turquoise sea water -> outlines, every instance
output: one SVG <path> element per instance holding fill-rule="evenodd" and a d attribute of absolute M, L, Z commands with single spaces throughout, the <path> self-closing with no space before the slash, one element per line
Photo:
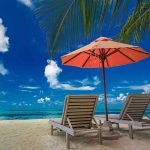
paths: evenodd
<path fill-rule="evenodd" d="M 22 119 L 20 120 L 24 119 L 22 120 L 27 119 L 39 119 L 52 118 L 56 117 L 58 118 L 62 116 L 62 112 L 64 111 L 60 110 L 49 110 L 51 111 L 47 110 L 12 110 L 8 111 L 0 111 L 0 120 L 17 120 Z M 120 108 L 116 109 L 109 109 L 109 114 L 119 114 L 120 112 Z M 104 111 L 96 111 L 96 114 L 104 114 Z M 150 107 L 147 111 L 148 114 L 150 114 Z"/>
<path fill-rule="evenodd" d="M 36 110 L 12 110 L 8 111 L 0 111 L 0 120 L 10 120 L 25 119 L 39 119 L 50 118 L 57 117 L 61 117 L 62 111 L 56 111 L 52 110 L 54 111 Z"/>

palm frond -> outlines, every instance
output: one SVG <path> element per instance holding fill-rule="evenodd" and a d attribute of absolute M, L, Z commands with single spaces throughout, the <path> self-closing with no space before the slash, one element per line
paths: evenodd
<path fill-rule="evenodd" d="M 143 37 L 149 33 L 150 31 L 150 3 L 145 1 L 139 3 L 133 12 L 128 18 L 128 19 L 124 25 L 118 37 L 120 40 L 121 41 L 125 41 L 127 42 L 132 41 L 137 42 L 143 39 Z"/>
<path fill-rule="evenodd" d="M 40 24 L 46 33 L 47 37 L 48 49 L 49 47 L 50 51 L 51 58 L 57 51 L 69 49 L 68 50 L 73 46 L 71 45 L 76 45 L 81 44 L 80 41 L 84 42 L 95 35 L 95 33 L 100 33 L 101 30 L 104 24 L 106 16 L 111 18 L 108 20 L 113 20 L 116 16 L 120 15 L 119 11 L 121 11 L 122 6 L 123 8 L 127 7 L 127 1 L 129 0 L 123 1 L 125 0 L 114 0 L 116 1 L 110 0 L 60 0 L 43 0 L 43 1 L 39 3 L 39 5 L 34 11 L 34 13 L 40 21 Z"/>

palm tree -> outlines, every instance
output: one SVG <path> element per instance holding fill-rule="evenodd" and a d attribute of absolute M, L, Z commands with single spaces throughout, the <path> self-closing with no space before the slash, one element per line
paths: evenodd
<path fill-rule="evenodd" d="M 82 44 L 80 41 L 85 41 L 93 37 L 98 33 L 101 34 L 102 27 L 109 27 L 113 24 L 123 20 L 125 22 L 122 26 L 121 31 L 118 33 L 117 38 L 119 40 L 129 42 L 130 40 L 134 40 L 138 41 L 147 34 L 150 30 L 150 4 L 149 0 L 137 0 L 134 4 L 134 6 L 129 14 L 128 11 L 128 7 L 130 3 L 130 0 L 60 0 L 41 0 L 34 12 L 39 19 L 40 25 L 45 31 L 47 36 L 47 40 L 48 46 L 50 50 L 50 55 L 51 57 L 58 51 L 63 48 L 68 49 L 73 45 Z M 126 13 L 128 13 L 128 17 Z"/>

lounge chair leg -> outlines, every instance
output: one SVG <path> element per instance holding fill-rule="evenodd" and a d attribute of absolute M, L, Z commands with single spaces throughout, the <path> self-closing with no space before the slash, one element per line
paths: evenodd
<path fill-rule="evenodd" d="M 53 134 L 53 125 L 51 125 L 51 132 L 50 132 L 52 136 Z"/>
<path fill-rule="evenodd" d="M 117 123 L 116 126 L 117 129 L 119 129 L 119 123 Z"/>
<path fill-rule="evenodd" d="M 129 125 L 129 135 L 132 140 L 133 138 L 133 129 L 132 125 Z"/>
<path fill-rule="evenodd" d="M 101 127 L 102 123 L 101 120 L 99 120 L 99 124 Z"/>
<path fill-rule="evenodd" d="M 102 134 L 101 130 L 102 129 L 98 130 L 98 141 L 101 146 L 102 144 Z"/>
<path fill-rule="evenodd" d="M 70 134 L 66 133 L 66 148 L 69 149 L 70 147 L 70 142 L 69 135 Z"/>

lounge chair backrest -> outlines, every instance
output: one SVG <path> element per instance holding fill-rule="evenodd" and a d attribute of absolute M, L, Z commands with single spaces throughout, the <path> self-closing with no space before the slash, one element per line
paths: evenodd
<path fill-rule="evenodd" d="M 95 110 L 96 104 L 98 97 L 99 96 L 93 95 L 77 95 L 73 96 L 74 95 L 70 96 L 66 96 L 66 98 L 64 108 L 64 112 L 62 118 L 62 122 L 61 124 L 65 126 L 69 126 L 67 118 L 69 118 L 70 123 L 73 129 L 79 129 L 83 128 L 87 129 L 91 127 L 92 120 Z"/>
<path fill-rule="evenodd" d="M 126 102 L 123 109 L 122 108 L 122 113 L 121 111 L 119 119 L 122 120 L 131 120 L 133 119 L 135 121 L 140 121 L 142 119 L 147 108 L 150 103 L 150 94 L 129 94 L 126 99 Z"/>

